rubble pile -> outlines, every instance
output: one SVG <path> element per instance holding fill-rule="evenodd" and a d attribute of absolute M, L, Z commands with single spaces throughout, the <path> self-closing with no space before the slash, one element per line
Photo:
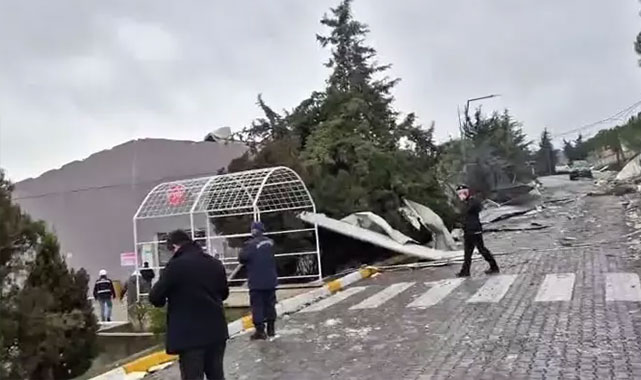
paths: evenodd
<path fill-rule="evenodd" d="M 596 184 L 599 189 L 600 190 L 587 194 L 593 196 L 611 195 L 622 196 L 626 194 L 641 193 L 641 153 L 629 161 L 622 170 L 617 173 L 611 171 L 597 172 L 596 179 Z"/>
<path fill-rule="evenodd" d="M 625 200 L 621 202 L 625 209 L 625 221 L 632 231 L 624 236 L 628 245 L 636 258 L 641 258 L 641 195 L 635 194 L 630 196 L 626 196 Z"/>

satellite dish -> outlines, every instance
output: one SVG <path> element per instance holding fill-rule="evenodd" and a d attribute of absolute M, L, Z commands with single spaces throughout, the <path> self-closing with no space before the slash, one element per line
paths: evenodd
<path fill-rule="evenodd" d="M 212 132 L 209 133 L 205 136 L 204 141 L 208 141 L 213 142 L 228 140 L 231 136 L 232 132 L 230 127 L 221 127 Z"/>

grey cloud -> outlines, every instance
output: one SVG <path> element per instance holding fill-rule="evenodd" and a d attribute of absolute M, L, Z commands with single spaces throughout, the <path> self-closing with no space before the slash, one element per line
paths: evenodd
<path fill-rule="evenodd" d="M 135 137 L 199 138 L 210 129 L 226 124 L 239 129 L 260 114 L 254 100 L 260 92 L 275 109 L 289 108 L 323 84 L 327 71 L 322 65 L 329 54 L 318 46 L 313 35 L 323 31 L 318 18 L 338 1 L 300 1 L 296 0 L 216 2 L 200 1 L 132 1 L 99 2 L 26 0 L 17 2 L 0 2 L 0 34 L 8 37 L 0 40 L 0 163 L 14 179 L 24 178 Z M 509 107 L 534 139 L 544 125 L 556 130 L 566 130 L 609 114 L 637 100 L 641 85 L 632 43 L 639 27 L 638 2 L 631 0 L 613 2 L 533 0 L 523 1 L 498 0 L 480 2 L 470 0 L 436 1 L 407 0 L 400 2 L 355 0 L 356 17 L 370 24 L 372 31 L 370 40 L 380 53 L 380 61 L 394 64 L 390 75 L 403 78 L 395 93 L 400 112 L 416 112 L 425 126 L 435 119 L 438 139 L 457 133 L 456 107 L 470 97 L 498 92 L 504 97 L 484 103 L 487 110 Z"/>

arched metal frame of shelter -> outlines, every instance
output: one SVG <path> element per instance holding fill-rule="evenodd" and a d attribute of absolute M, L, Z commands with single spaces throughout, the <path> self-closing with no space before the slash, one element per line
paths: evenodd
<path fill-rule="evenodd" d="M 164 218 L 189 217 L 189 229 L 194 240 L 201 243 L 204 239 L 206 251 L 212 254 L 215 250 L 213 246 L 214 242 L 221 239 L 250 237 L 250 232 L 230 235 L 216 235 L 212 230 L 212 220 L 218 218 L 241 216 L 249 216 L 255 221 L 260 221 L 262 215 L 269 213 L 299 212 L 306 211 L 316 212 L 315 204 L 305 184 L 296 172 L 286 167 L 274 167 L 164 183 L 159 184 L 148 193 L 133 218 L 133 227 L 136 257 L 136 273 L 139 273 L 140 266 L 144 260 L 145 247 L 155 247 L 155 262 L 150 268 L 158 270 L 165 268 L 157 260 L 159 243 L 164 245 L 167 241 L 156 238 L 150 241 L 139 241 L 139 231 L 143 223 L 155 221 Z M 322 276 L 318 230 L 318 225 L 308 228 L 275 231 L 268 228 L 266 235 L 313 233 L 314 250 L 278 253 L 276 257 L 295 256 L 307 256 L 309 260 L 314 255 L 316 273 L 310 274 L 279 277 L 279 280 L 300 279 L 321 280 Z M 236 255 L 226 257 L 224 253 L 218 257 L 226 265 L 238 264 Z M 197 227 L 205 224 L 205 236 L 197 236 Z M 141 296 L 139 280 L 139 275 L 136 282 L 137 294 Z M 184 225 L 170 227 L 186 229 Z M 196 219 L 204 219 L 204 223 L 198 223 Z M 155 231 L 165 233 L 170 231 Z"/>

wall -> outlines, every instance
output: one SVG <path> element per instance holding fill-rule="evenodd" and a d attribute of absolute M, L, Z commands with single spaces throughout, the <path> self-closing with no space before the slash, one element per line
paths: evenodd
<path fill-rule="evenodd" d="M 85 267 L 94 281 L 99 270 L 105 268 L 113 279 L 127 280 L 132 268 L 121 268 L 119 258 L 120 253 L 134 251 L 132 218 L 146 194 L 159 183 L 168 181 L 216 174 L 219 169 L 227 166 L 231 160 L 242 155 L 247 147 L 236 143 L 198 142 L 150 139 L 132 141 L 95 154 L 84 160 L 71 163 L 59 169 L 45 173 L 38 178 L 25 180 L 16 184 L 14 199 L 35 218 L 44 220 L 60 239 L 62 252 L 66 255 L 68 263 L 75 268 Z"/>

